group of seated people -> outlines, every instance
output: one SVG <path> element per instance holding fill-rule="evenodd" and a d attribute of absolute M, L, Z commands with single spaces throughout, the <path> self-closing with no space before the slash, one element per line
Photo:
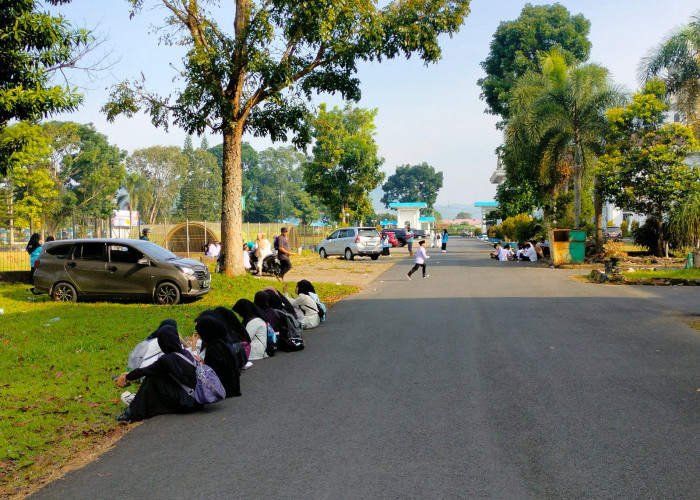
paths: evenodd
<path fill-rule="evenodd" d="M 526 242 L 521 244 L 519 243 L 516 249 L 511 248 L 510 244 L 501 245 L 499 242 L 494 245 L 494 249 L 490 254 L 491 258 L 501 261 L 536 261 L 540 258 L 544 258 L 544 245 L 533 242 Z"/>
<path fill-rule="evenodd" d="M 222 306 L 202 312 L 195 320 L 195 333 L 184 340 L 178 332 L 176 321 L 165 319 L 155 331 L 136 347 L 129 356 L 128 369 L 113 379 L 121 388 L 141 380 L 138 392 L 124 391 L 120 399 L 129 406 L 117 417 L 117 421 L 138 421 L 162 414 L 192 412 L 202 407 L 191 394 L 197 383 L 197 362 L 204 363 L 213 369 L 226 392 L 226 397 L 241 396 L 240 371 L 250 368 L 254 361 L 269 357 L 274 351 L 271 340 L 287 331 L 287 315 L 293 315 L 304 330 L 314 328 L 325 320 L 325 306 L 320 300 L 312 284 L 304 279 L 296 284 L 296 297 L 288 293 L 286 285 L 282 293 L 272 287 L 266 287 L 255 294 L 254 300 L 239 299 L 231 309 Z"/>

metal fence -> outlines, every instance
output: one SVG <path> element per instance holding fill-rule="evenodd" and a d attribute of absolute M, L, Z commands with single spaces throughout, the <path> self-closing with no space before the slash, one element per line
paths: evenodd
<path fill-rule="evenodd" d="M 109 226 L 109 221 L 94 220 L 89 224 L 76 227 L 60 228 L 53 237 L 58 240 L 78 238 L 108 237 L 137 239 L 144 227 L 151 229 L 148 239 L 178 254 L 196 258 L 204 254 L 204 250 L 209 242 L 221 240 L 221 224 L 217 221 L 193 221 L 175 222 L 166 220 L 130 228 L 115 228 Z M 0 272 L 17 271 L 27 271 L 30 267 L 28 253 L 24 250 L 32 231 L 28 228 L 16 228 L 0 227 Z M 278 235 L 281 227 L 295 228 L 302 248 L 314 249 L 334 227 L 330 226 L 295 225 L 276 223 L 261 223 L 243 222 L 241 243 L 255 240 L 258 233 L 265 233 L 266 237 L 271 240 L 273 236 Z M 49 235 L 44 232 L 42 240 Z"/>

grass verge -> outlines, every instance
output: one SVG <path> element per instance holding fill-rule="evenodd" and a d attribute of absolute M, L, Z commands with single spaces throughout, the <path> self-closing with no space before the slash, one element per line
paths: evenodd
<path fill-rule="evenodd" d="M 117 440 L 124 430 L 115 422 L 115 416 L 124 409 L 119 397 L 120 391 L 111 381 L 112 376 L 125 370 L 128 353 L 165 318 L 175 318 L 182 336 L 190 336 L 194 330 L 194 320 L 202 310 L 222 305 L 230 308 L 239 298 L 251 298 L 267 284 L 281 289 L 281 283 L 244 276 L 232 278 L 214 274 L 211 292 L 198 301 L 169 307 L 148 304 L 96 302 L 71 304 L 53 302 L 46 296 L 32 296 L 25 285 L 0 283 L 0 307 L 5 311 L 0 317 L 0 342 L 3 354 L 0 358 L 0 487 L 0 496 L 22 496 L 55 477 L 55 472 L 78 459 L 89 461 L 94 451 Z M 328 306 L 358 289 L 353 286 L 314 282 L 317 293 Z"/>
<path fill-rule="evenodd" d="M 700 269 L 696 268 L 692 268 L 690 269 L 674 269 L 652 270 L 642 270 L 622 273 L 623 276 L 630 279 L 652 279 L 656 278 L 665 279 L 700 279 Z"/>

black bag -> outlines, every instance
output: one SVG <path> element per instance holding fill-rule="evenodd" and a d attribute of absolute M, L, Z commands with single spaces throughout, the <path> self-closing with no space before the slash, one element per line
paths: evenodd
<path fill-rule="evenodd" d="M 243 368 L 247 362 L 247 356 L 244 348 L 241 342 L 237 342 L 233 343 L 226 342 L 225 344 L 236 360 L 236 364 L 239 370 Z"/>
<path fill-rule="evenodd" d="M 278 344 L 278 350 L 289 352 L 298 351 L 304 349 L 304 342 L 302 336 L 302 325 L 295 316 L 284 310 L 276 309 L 279 316 L 285 320 L 279 333 Z"/>

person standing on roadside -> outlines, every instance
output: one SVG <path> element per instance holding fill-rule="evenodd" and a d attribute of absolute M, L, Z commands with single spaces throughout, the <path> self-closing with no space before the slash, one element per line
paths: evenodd
<path fill-rule="evenodd" d="M 448 238 L 449 237 L 447 229 L 445 229 L 443 230 L 442 239 L 442 251 L 443 253 L 447 251 L 446 250 Z"/>
<path fill-rule="evenodd" d="M 280 275 L 276 278 L 282 282 L 284 280 L 284 276 L 292 267 L 292 265 L 290 257 L 292 254 L 287 236 L 288 232 L 287 227 L 281 227 L 280 234 L 277 239 L 278 253 L 278 258 L 280 262 Z"/>
<path fill-rule="evenodd" d="M 148 228 L 144 228 L 146 229 L 143 229 L 142 234 L 139 238 L 140 240 L 149 241 L 149 236 L 151 232 L 152 231 Z"/>
<path fill-rule="evenodd" d="M 417 252 L 416 251 L 415 263 L 413 267 L 407 274 L 407 278 L 411 281 L 411 275 L 421 267 L 422 271 L 423 278 L 427 278 L 430 276 L 426 274 L 426 262 L 429 257 L 426 252 L 425 245 L 425 240 L 419 240 L 419 248 Z"/>
<path fill-rule="evenodd" d="M 413 246 L 414 234 L 411 229 L 410 225 L 407 225 L 406 229 L 405 238 L 407 245 L 409 253 L 409 256 L 413 256 Z"/>

